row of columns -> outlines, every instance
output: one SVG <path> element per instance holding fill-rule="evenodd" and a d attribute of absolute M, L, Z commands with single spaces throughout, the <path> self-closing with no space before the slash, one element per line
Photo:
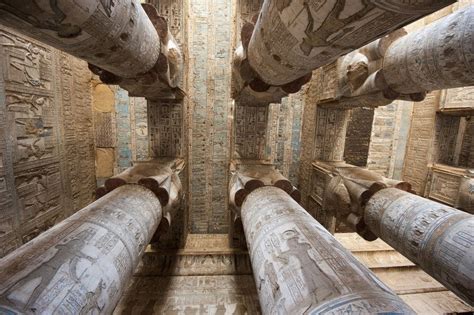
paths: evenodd
<path fill-rule="evenodd" d="M 233 63 L 233 98 L 245 104 L 266 104 L 280 101 L 282 97 L 296 92 L 311 79 L 311 71 L 335 61 L 339 57 L 407 24 L 454 2 L 450 0 L 440 1 L 428 0 L 408 3 L 404 1 L 369 1 L 361 3 L 352 1 L 336 0 L 322 2 L 316 1 L 274 1 L 266 0 L 263 4 L 260 14 L 243 24 L 241 32 L 241 43 L 235 51 Z"/>
<path fill-rule="evenodd" d="M 233 171 L 229 189 L 231 206 L 242 227 L 240 228 L 245 235 L 261 306 L 264 314 L 315 314 L 347 311 L 356 309 L 362 313 L 378 313 L 385 312 L 409 314 L 415 313 L 401 299 L 379 280 L 349 252 L 320 224 L 299 205 L 299 198 L 292 197 L 292 185 L 282 174 L 271 165 L 237 165 Z"/>
<path fill-rule="evenodd" d="M 250 177 L 237 171 L 230 187 L 230 200 L 239 200 L 233 207 L 240 217 L 251 261 L 263 314 L 287 314 L 339 312 L 356 309 L 363 313 L 393 312 L 398 313 L 414 313 L 411 309 L 334 239 L 332 235 L 297 203 L 287 191 L 274 185 L 258 185 L 258 174 L 266 174 L 263 169 Z M 461 211 L 415 195 L 409 192 L 411 186 L 405 182 L 389 179 L 367 170 L 348 165 L 335 170 L 336 176 L 330 181 L 326 194 L 324 207 L 340 213 L 334 213 L 344 220 L 366 239 L 373 240 L 379 237 L 435 278 L 469 304 L 474 305 L 474 216 Z M 235 178 L 246 178 L 249 188 L 244 194 L 245 184 L 236 190 Z"/>
<path fill-rule="evenodd" d="M 248 61 L 250 66 L 265 83 L 278 86 L 286 84 L 303 76 L 315 69 L 335 61 L 338 57 L 362 46 L 423 16 L 436 11 L 454 2 L 449 0 L 439 1 L 428 0 L 411 2 L 397 0 L 385 1 L 370 1 L 358 2 L 339 0 L 326 1 L 322 3 L 316 0 L 306 1 L 277 1 L 265 0 L 248 46 Z"/>
<path fill-rule="evenodd" d="M 376 107 L 390 104 L 394 99 L 417 101 L 423 100 L 428 91 L 474 85 L 474 36 L 471 31 L 474 27 L 474 6 L 468 6 L 408 35 L 403 30 L 399 30 L 383 38 L 373 42 L 339 59 L 337 65 L 338 86 L 335 98 L 322 104 L 322 106 L 347 108 L 356 107 Z"/>
<path fill-rule="evenodd" d="M 241 31 L 242 43 L 234 53 L 233 74 L 233 97 L 242 103 L 263 104 L 280 101 L 283 96 L 296 92 L 311 79 L 311 71 L 334 61 L 338 71 L 338 85 L 337 98 L 324 106 L 354 107 L 367 106 L 373 107 L 387 105 L 396 99 L 422 101 L 427 91 L 474 85 L 474 37 L 471 30 L 474 26 L 474 7 L 469 6 L 408 35 L 399 26 L 448 5 L 451 1 L 423 1 L 415 4 L 396 1 L 389 3 L 366 3 L 359 5 L 353 2 L 328 1 L 324 5 L 311 1 L 302 3 L 294 1 L 284 4 L 279 1 L 265 1 L 255 26 L 252 22 L 245 23 Z M 359 49 L 364 44 L 395 30 L 396 31 Z M 349 54 L 336 60 L 345 53 Z"/>
<path fill-rule="evenodd" d="M 7 312 L 37 312 L 41 313 L 64 312 L 76 313 L 95 310 L 111 312 L 159 223 L 163 212 L 160 202 L 152 191 L 139 185 L 124 184 L 3 259 L 0 274 L 0 310 Z M 285 185 L 258 186 L 245 197 L 240 212 L 262 307 L 265 313 L 318 313 L 332 311 L 342 311 L 356 308 L 367 313 L 382 312 L 413 313 L 411 309 L 348 252 L 284 190 Z M 370 230 L 417 264 L 472 305 L 474 276 L 473 268 L 474 216 L 394 188 L 384 188 L 388 184 L 407 189 L 401 182 L 370 183 L 372 179 L 363 172 L 361 182 L 371 188 L 365 191 L 348 185 L 351 199 L 364 200 L 364 221 Z M 285 183 L 281 178 L 272 182 Z"/>
<path fill-rule="evenodd" d="M 33 38 L 88 62 L 92 71 L 106 84 L 118 84 L 130 91 L 130 96 L 142 96 L 152 100 L 162 98 L 174 98 L 183 94 L 178 87 L 182 61 L 180 50 L 168 29 L 166 21 L 158 15 L 156 8 L 149 4 L 142 4 L 137 0 L 81 0 L 45 1 L 6 0 L 0 2 L 0 19 L 3 24 Z"/>

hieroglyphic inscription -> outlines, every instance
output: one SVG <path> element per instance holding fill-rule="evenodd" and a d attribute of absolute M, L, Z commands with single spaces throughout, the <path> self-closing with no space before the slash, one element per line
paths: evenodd
<path fill-rule="evenodd" d="M 141 276 L 156 276 L 215 275 L 242 275 L 244 274 L 251 275 L 252 271 L 250 261 L 247 253 L 243 252 L 239 253 L 226 252 L 218 253 L 206 252 L 196 253 L 180 253 L 176 256 L 175 251 L 167 253 L 146 252 L 142 259 L 143 263 L 137 268 L 136 275 Z"/>
<path fill-rule="evenodd" d="M 57 71 L 61 73 L 61 79 L 56 86 L 56 90 L 58 101 L 61 105 L 61 110 L 62 116 L 57 122 L 61 127 L 61 147 L 64 152 L 64 156 L 61 162 L 63 173 L 64 182 L 69 183 L 66 187 L 67 203 L 72 202 L 69 215 L 82 208 L 93 201 L 96 184 L 95 181 L 95 165 L 94 142 L 93 119 L 91 101 L 91 74 L 87 67 L 86 63 L 62 52 L 56 53 L 56 61 Z"/>
<path fill-rule="evenodd" d="M 291 94 L 282 100 L 281 105 L 279 106 L 277 130 L 275 130 L 276 135 L 275 144 L 275 150 L 273 156 L 273 162 L 275 165 L 282 173 L 286 177 L 296 186 L 298 185 L 298 175 L 300 150 L 301 128 L 301 118 L 303 107 L 303 92 L 301 91 L 295 94 Z"/>
<path fill-rule="evenodd" d="M 374 116 L 374 110 L 371 108 L 355 108 L 351 110 L 350 117 L 348 122 L 345 145 L 344 152 L 344 160 L 348 163 L 358 166 L 366 166 L 369 153 L 369 146 L 371 142 L 372 123 Z"/>
<path fill-rule="evenodd" d="M 378 192 L 369 200 L 365 209 L 365 221 L 371 231 L 440 282 L 467 302 L 472 305 L 474 301 L 474 272 L 473 268 L 474 254 L 473 250 L 474 242 L 474 216 L 464 212 L 395 188 L 387 188 Z"/>
<path fill-rule="evenodd" d="M 110 112 L 100 112 L 96 111 L 94 114 L 95 139 L 95 143 L 97 148 L 110 148 L 115 147 L 115 142 L 116 142 L 114 130 L 114 118 L 113 120 L 114 113 Z"/>
<path fill-rule="evenodd" d="M 182 51 L 185 44 L 185 38 L 183 30 L 185 29 L 184 19 L 185 15 L 184 1 L 182 0 L 174 1 L 176 0 L 162 0 L 158 1 L 156 0 L 152 0 L 151 3 L 154 4 L 161 16 L 165 17 L 167 21 L 169 30 L 173 36 L 176 40 Z"/>
<path fill-rule="evenodd" d="M 162 156 L 173 157 L 178 157 L 182 156 L 183 148 L 183 126 L 182 122 L 183 118 L 182 108 L 182 104 L 178 103 L 159 101 L 161 102 L 148 102 L 148 113 L 150 125 L 150 144 L 154 156 L 158 157 Z"/>
<path fill-rule="evenodd" d="M 243 159 L 259 159 L 264 160 L 268 158 L 265 153 L 265 145 L 268 116 L 268 106 L 243 106 L 239 104 L 236 104 L 235 117 L 235 152 L 237 157 Z"/>
<path fill-rule="evenodd" d="M 52 79 L 54 63 L 52 49 L 20 37 L 4 28 L 0 32 L 0 55 L 5 62 L 1 66 L 4 85 L 1 92 L 4 96 L 2 103 L 4 124 L 3 139 L 6 150 L 2 150 L 5 187 L 3 194 L 5 207 L 1 207 L 2 232 L 0 236 L 5 239 L 1 246 L 3 255 L 20 244 L 28 241 L 53 224 L 63 205 L 60 196 L 63 192 L 59 176 L 58 127 L 56 120 L 58 115 L 58 107 L 55 101 Z"/>
<path fill-rule="evenodd" d="M 435 91 L 428 94 L 422 102 L 413 107 L 413 110 L 409 135 L 402 178 L 411 184 L 414 191 L 420 194 L 424 193 L 425 185 L 425 181 L 428 171 L 428 163 L 432 162 L 432 157 L 431 153 L 433 144 L 433 131 L 435 128 L 436 110 L 438 106 L 439 98 L 439 91 Z"/>
<path fill-rule="evenodd" d="M 220 0 L 212 2 L 197 0 L 189 3 L 189 29 L 188 36 L 189 42 L 189 86 L 188 90 L 190 107 L 189 120 L 189 135 L 190 139 L 189 154 L 190 179 L 189 196 L 190 204 L 189 213 L 190 231 L 196 233 L 226 233 L 228 229 L 228 196 L 227 192 L 228 178 L 228 168 L 230 156 L 230 121 L 232 104 L 230 94 L 231 69 L 229 65 L 231 61 L 231 48 L 229 44 L 232 40 L 233 22 L 233 2 Z"/>
<path fill-rule="evenodd" d="M 132 156 L 134 161 L 139 161 L 148 159 L 150 157 L 149 148 L 148 126 L 147 109 L 147 102 L 144 98 L 132 97 L 130 100 L 130 106 L 133 111 L 132 114 Z"/>
<path fill-rule="evenodd" d="M 32 40 L 18 35 L 9 29 L 3 28 L 0 31 L 0 55 L 4 61 L 0 67 L 2 75 L 0 87 L 0 101 L 3 105 L 0 111 L 0 144 L 1 148 L 0 179 L 0 257 L 22 243 L 29 241 L 67 216 L 90 202 L 94 188 L 94 165 L 92 124 L 90 96 L 90 76 L 85 63 Z"/>
<path fill-rule="evenodd" d="M 470 111 L 474 111 L 474 87 L 463 87 L 461 88 L 448 89 L 443 91 L 440 103 L 440 110 L 449 112 L 450 111 L 462 111 L 466 110 Z"/>
<path fill-rule="evenodd" d="M 333 61 L 338 57 L 414 20 L 426 14 L 448 5 L 451 1 L 425 1 L 421 2 L 411 1 L 407 2 L 397 1 L 366 2 L 362 3 L 347 1 L 334 0 L 330 1 L 265 1 L 248 49 L 248 56 L 249 62 L 252 67 L 267 84 L 280 85 L 285 84 L 305 75 L 315 69 Z"/>
<path fill-rule="evenodd" d="M 317 108 L 316 136 L 314 145 L 315 147 L 315 151 L 314 158 L 324 161 L 342 161 L 343 159 L 347 124 L 349 120 L 349 110 L 322 108 Z"/>
<path fill-rule="evenodd" d="M 217 275 L 213 276 L 186 276 L 164 277 L 135 277 L 113 314 L 137 314 L 145 312 L 152 314 L 233 314 L 237 315 L 252 314 L 261 314 L 254 283 L 251 275 Z"/>
<path fill-rule="evenodd" d="M 115 94 L 115 105 L 116 115 L 117 131 L 117 135 L 116 162 L 116 172 L 114 173 L 119 173 L 123 171 L 127 168 L 131 166 L 132 160 L 132 149 L 131 138 L 130 136 L 132 131 L 131 126 L 129 99 L 127 91 L 123 90 L 122 88 L 116 87 Z"/>

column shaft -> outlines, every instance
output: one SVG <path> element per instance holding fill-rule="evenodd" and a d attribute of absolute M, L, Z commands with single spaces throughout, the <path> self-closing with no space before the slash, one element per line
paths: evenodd
<path fill-rule="evenodd" d="M 389 87 L 398 93 L 407 94 L 443 89 L 474 85 L 474 6 L 468 6 L 425 27 L 409 34 L 395 41 L 388 49 L 384 57 L 382 69 L 386 81 Z"/>
<path fill-rule="evenodd" d="M 148 189 L 138 185 L 123 185 L 91 204 L 0 260 L 0 313 L 13 314 L 24 313 L 47 314 L 87 314 L 92 313 L 111 314 L 131 277 L 147 245 L 161 220 L 162 212 L 160 204 L 156 196 Z"/>
<path fill-rule="evenodd" d="M 409 314 L 415 313 L 402 300 L 380 281 L 352 255 L 325 229 L 285 192 L 277 187 L 263 187 L 255 190 L 248 195 L 242 206 L 242 220 L 262 309 L 264 314 L 310 314 L 343 313 L 356 309 L 361 313 L 381 313 L 385 312 Z"/>
<path fill-rule="evenodd" d="M 160 43 L 158 35 L 152 23 L 146 14 L 138 0 L 70 0 L 52 1 L 4 0 L 0 2 L 0 22 L 20 32 L 44 43 L 66 52 L 123 78 L 130 78 L 151 70 L 157 61 L 160 51 Z"/>
<path fill-rule="evenodd" d="M 395 188 L 387 188 L 379 191 L 372 196 L 365 207 L 364 217 L 365 222 L 372 232 L 390 245 L 467 302 L 474 306 L 474 216 L 456 209 L 415 195 Z"/>

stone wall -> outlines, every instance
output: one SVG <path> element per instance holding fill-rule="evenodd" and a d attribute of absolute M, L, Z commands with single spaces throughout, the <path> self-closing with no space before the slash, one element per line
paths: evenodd
<path fill-rule="evenodd" d="M 189 275 L 187 276 L 157 277 L 135 277 L 129 287 L 129 291 L 124 296 L 113 314 L 214 314 L 260 314 L 260 307 L 254 281 L 252 275 L 227 275 L 201 276 Z"/>
<path fill-rule="evenodd" d="M 93 199 L 95 188 L 94 143 L 93 120 L 91 98 L 91 76 L 86 63 L 33 40 L 24 37 L 2 26 L 0 32 L 0 109 L 0 257 L 34 238 L 40 233 L 90 203 Z"/>
<path fill-rule="evenodd" d="M 145 160 L 150 158 L 148 129 L 147 102 L 144 98 L 134 97 L 129 97 L 128 92 L 117 86 L 109 86 L 104 84 L 97 79 L 93 79 L 93 102 L 96 156 L 96 174 L 98 186 L 102 185 L 106 179 L 121 172 L 132 165 L 132 161 L 138 161 Z"/>
<path fill-rule="evenodd" d="M 252 273 L 252 266 L 247 252 L 229 248 L 227 236 L 222 234 L 190 234 L 183 249 L 178 250 L 158 251 L 148 248 L 129 286 L 115 310 L 113 314 L 257 314 L 261 314 L 255 282 Z"/>
<path fill-rule="evenodd" d="M 299 187 L 298 176 L 299 162 L 301 151 L 301 139 L 302 115 L 304 107 L 303 98 L 303 90 L 295 94 L 291 94 L 287 97 L 283 98 L 281 103 L 277 112 L 278 118 L 278 128 L 272 132 L 276 132 L 277 136 L 273 143 L 275 144 L 273 158 L 273 162 L 285 177 L 289 179 L 294 186 Z"/>
<path fill-rule="evenodd" d="M 417 103 L 413 108 L 410 132 L 409 134 L 402 178 L 412 184 L 413 190 L 418 193 L 423 193 L 428 172 L 428 165 L 431 161 L 432 147 L 434 136 L 436 111 L 438 106 L 440 93 L 439 90 L 428 94 L 424 101 Z"/>
<path fill-rule="evenodd" d="M 374 109 L 370 108 L 356 108 L 351 111 L 346 134 L 346 139 L 344 151 L 344 160 L 348 163 L 358 166 L 366 166 L 369 152 L 369 146 L 371 138 L 373 118 L 374 118 Z"/>
<path fill-rule="evenodd" d="M 370 142 L 367 167 L 368 169 L 376 172 L 385 177 L 394 177 L 395 167 L 399 168 L 403 163 L 404 155 L 410 122 L 412 102 L 400 101 L 396 101 L 388 105 L 376 108 L 374 112 L 374 117 Z"/>
<path fill-rule="evenodd" d="M 299 179 L 300 190 L 302 194 L 302 204 L 308 211 L 310 203 L 314 203 L 310 198 L 312 184 L 312 175 L 313 171 L 312 164 L 315 158 L 315 151 L 316 121 L 316 110 L 318 101 L 321 96 L 322 86 L 322 69 L 318 69 L 313 72 L 313 77 L 305 89 L 304 98 L 304 110 L 302 116 L 301 149 L 299 175 L 298 173 Z"/>

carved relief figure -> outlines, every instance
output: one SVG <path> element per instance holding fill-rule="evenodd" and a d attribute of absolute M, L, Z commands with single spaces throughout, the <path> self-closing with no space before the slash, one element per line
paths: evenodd
<path fill-rule="evenodd" d="M 18 154 L 17 157 L 19 161 L 26 161 L 40 159 L 46 155 L 52 153 L 53 148 L 47 146 L 44 138 L 52 136 L 52 127 L 44 126 L 43 116 L 43 109 L 49 105 L 49 100 L 45 97 L 40 97 L 33 95 L 12 94 L 6 97 L 8 102 L 7 107 L 9 111 L 15 114 L 16 133 Z"/>
<path fill-rule="evenodd" d="M 314 29 L 315 25 L 315 19 L 312 14 L 308 1 L 303 2 L 304 7 L 308 15 L 308 24 L 305 31 L 306 36 L 300 46 L 300 48 L 306 56 L 310 55 L 314 47 L 329 47 L 327 46 L 338 47 L 333 43 L 355 29 L 355 26 L 349 27 L 345 27 L 349 24 L 360 19 L 371 11 L 375 7 L 366 0 L 361 1 L 363 8 L 350 16 L 345 18 L 341 18 L 341 14 L 346 6 L 346 0 L 341 0 L 336 2 L 323 22 L 317 29 Z M 322 6 L 327 5 L 330 1 L 326 1 Z M 335 34 L 338 36 L 331 36 Z"/>
<path fill-rule="evenodd" d="M 267 278 L 268 282 L 267 286 L 268 286 L 271 293 L 272 297 L 274 300 L 278 300 L 281 295 L 280 287 L 278 283 L 278 277 L 275 269 L 272 262 L 267 260 L 264 265 L 264 273 L 263 278 L 260 278 L 259 290 L 262 290 L 263 284 L 264 286 Z"/>
<path fill-rule="evenodd" d="M 34 288 L 28 298 L 23 301 L 24 307 L 25 309 L 32 305 L 45 290 L 60 269 L 65 264 L 69 264 L 69 276 L 75 281 L 79 281 L 80 276 L 77 275 L 77 265 L 80 259 L 84 259 L 88 260 L 92 263 L 96 261 L 96 259 L 89 256 L 81 251 L 85 244 L 85 240 L 80 238 L 75 238 L 63 244 L 59 244 L 54 247 L 58 250 L 53 256 L 39 265 L 32 271 L 9 287 L 0 297 L 0 300 L 6 300 L 7 303 L 12 301 L 15 297 L 14 291 L 22 292 L 17 296 L 22 296 L 25 290 L 28 290 L 27 286 L 33 284 Z M 39 283 L 35 284 L 38 280 L 39 278 Z"/>
<path fill-rule="evenodd" d="M 80 312 L 80 315 L 96 314 L 100 314 L 104 307 L 104 305 L 99 305 L 99 304 L 98 300 L 101 295 L 102 292 L 106 287 L 105 283 L 101 280 L 98 285 L 94 292 L 87 292 L 86 297 L 87 300 L 86 305 L 83 306 Z"/>
<path fill-rule="evenodd" d="M 47 105 L 48 101 L 46 97 L 37 96 L 33 95 L 25 96 L 27 95 L 21 95 L 15 94 L 7 97 L 8 99 L 8 104 L 7 106 L 9 111 L 18 112 L 22 112 L 26 113 L 30 117 L 38 117 L 42 115 L 43 111 L 43 106 Z"/>
<path fill-rule="evenodd" d="M 43 16 L 46 12 L 37 2 L 37 0 L 30 0 L 25 11 L 18 10 L 18 5 L 12 4 L 17 0 L 6 0 L 1 2 L 0 3 L 0 9 L 4 10 L 14 15 L 20 19 L 28 21 L 29 23 L 37 28 L 56 31 L 59 37 L 69 38 L 79 36 L 82 30 L 79 26 L 69 23 L 63 23 L 66 18 L 66 16 L 58 5 L 58 0 L 49 0 L 50 9 L 52 14 L 46 19 L 41 19 L 37 16 Z"/>
<path fill-rule="evenodd" d="M 317 304 L 335 294 L 334 291 L 332 281 L 327 276 L 319 267 L 316 261 L 310 256 L 309 251 L 313 248 L 309 243 L 299 240 L 299 233 L 294 230 L 286 230 L 283 235 L 286 240 L 287 250 L 278 254 L 276 258 L 290 268 L 295 269 L 291 264 L 290 259 L 296 260 L 299 264 L 305 286 L 312 297 L 307 299 Z"/>
<path fill-rule="evenodd" d="M 41 50 L 33 44 L 29 43 L 25 46 L 22 46 L 18 48 L 26 50 L 26 52 L 23 60 L 14 59 L 11 62 L 11 66 L 22 72 L 25 76 L 25 83 L 26 83 L 34 87 L 38 87 L 45 88 L 41 80 L 40 64 L 42 57 Z"/>

